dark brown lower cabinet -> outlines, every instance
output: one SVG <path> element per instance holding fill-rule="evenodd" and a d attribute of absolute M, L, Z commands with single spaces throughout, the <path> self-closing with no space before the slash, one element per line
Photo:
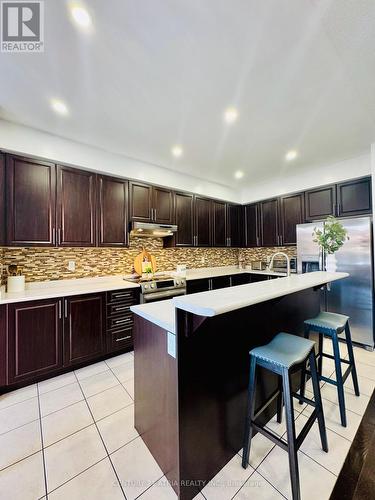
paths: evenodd
<path fill-rule="evenodd" d="M 211 288 L 212 290 L 224 288 L 232 286 L 231 285 L 231 281 L 230 276 L 218 276 L 220 277 L 215 277 L 211 279 Z"/>
<path fill-rule="evenodd" d="M 64 299 L 64 366 L 68 366 L 84 362 L 99 357 L 105 353 L 105 293 L 93 294 L 75 296 Z"/>
<path fill-rule="evenodd" d="M 210 288 L 210 280 L 207 278 L 203 278 L 205 279 L 201 279 L 189 280 L 187 282 L 187 294 L 191 294 L 201 292 L 208 291 Z"/>
<path fill-rule="evenodd" d="M 56 370 L 62 367 L 62 338 L 61 299 L 52 299 L 50 300 L 36 301 L 11 304 L 8 307 L 8 384 L 30 380 Z"/>

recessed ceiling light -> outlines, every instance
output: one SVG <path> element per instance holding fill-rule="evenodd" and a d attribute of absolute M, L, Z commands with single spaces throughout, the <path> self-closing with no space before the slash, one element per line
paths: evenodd
<path fill-rule="evenodd" d="M 82 28 L 87 29 L 91 26 L 92 22 L 91 17 L 87 10 L 83 7 L 79 5 L 74 5 L 70 7 L 72 17 L 75 23 Z"/>
<path fill-rule="evenodd" d="M 67 115 L 69 112 L 67 107 L 65 103 L 60 100 L 56 99 L 51 99 L 50 103 L 53 110 L 57 113 L 61 115 Z"/>
<path fill-rule="evenodd" d="M 232 107 L 228 108 L 227 108 L 224 113 L 224 119 L 226 123 L 231 124 L 235 122 L 237 120 L 238 116 L 238 111 L 236 108 Z"/>
<path fill-rule="evenodd" d="M 240 179 L 244 177 L 244 172 L 240 170 L 239 170 L 235 172 L 234 175 L 235 179 Z"/>
<path fill-rule="evenodd" d="M 183 154 L 183 150 L 181 146 L 177 145 L 171 149 L 171 151 L 172 155 L 177 158 L 181 157 Z"/>
<path fill-rule="evenodd" d="M 286 153 L 285 158 L 287 161 L 291 161 L 295 159 L 298 155 L 297 151 L 295 150 L 291 150 Z"/>

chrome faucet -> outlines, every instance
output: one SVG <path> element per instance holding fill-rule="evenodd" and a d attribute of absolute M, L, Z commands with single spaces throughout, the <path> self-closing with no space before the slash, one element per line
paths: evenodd
<path fill-rule="evenodd" d="M 272 270 L 273 266 L 274 258 L 277 256 L 284 256 L 287 262 L 287 276 L 289 277 L 291 276 L 290 265 L 290 259 L 288 255 L 286 253 L 282 252 L 276 252 L 276 253 L 272 255 L 271 260 L 269 265 L 269 269 Z"/>

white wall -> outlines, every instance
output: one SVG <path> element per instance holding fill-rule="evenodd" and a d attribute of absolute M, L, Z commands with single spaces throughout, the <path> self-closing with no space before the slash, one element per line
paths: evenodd
<path fill-rule="evenodd" d="M 309 168 L 303 167 L 303 171 L 297 174 L 294 172 L 289 175 L 285 174 L 272 178 L 260 183 L 256 183 L 250 187 L 245 187 L 241 192 L 241 199 L 243 203 L 251 202 L 269 198 L 275 196 L 297 191 L 301 191 L 321 185 L 338 182 L 357 177 L 368 175 L 372 172 L 375 174 L 375 159 L 373 159 L 373 170 L 371 167 L 371 154 L 369 153 L 354 158 L 334 163 L 315 166 Z M 375 143 L 372 148 L 375 148 Z M 375 155 L 374 151 L 372 156 Z"/>
<path fill-rule="evenodd" d="M 162 185 L 177 189 L 189 191 L 212 197 L 236 202 L 240 201 L 238 192 L 233 189 L 223 185 L 207 181 L 185 174 L 175 172 L 166 168 L 136 160 L 122 155 L 112 153 L 50 134 L 6 121 L 0 119 L 0 149 L 26 155 L 31 155 L 42 159 L 46 159 L 106 173 Z"/>

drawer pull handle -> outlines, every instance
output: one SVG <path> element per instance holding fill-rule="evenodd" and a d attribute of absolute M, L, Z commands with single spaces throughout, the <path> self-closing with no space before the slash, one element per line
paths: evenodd
<path fill-rule="evenodd" d="M 124 306 L 120 307 L 115 307 L 114 310 L 116 311 L 120 311 L 124 310 L 129 309 L 130 306 Z"/>
<path fill-rule="evenodd" d="M 117 324 L 120 324 L 132 321 L 132 319 L 130 318 L 125 318 L 127 319 L 117 320 L 113 323 Z"/>
<path fill-rule="evenodd" d="M 131 294 L 127 293 L 123 294 L 113 294 L 113 297 L 118 298 L 127 297 L 131 297 Z"/>
<path fill-rule="evenodd" d="M 123 341 L 121 340 L 126 340 L 131 338 L 130 334 L 129 336 L 122 337 L 118 339 L 116 339 L 116 342 Z"/>

